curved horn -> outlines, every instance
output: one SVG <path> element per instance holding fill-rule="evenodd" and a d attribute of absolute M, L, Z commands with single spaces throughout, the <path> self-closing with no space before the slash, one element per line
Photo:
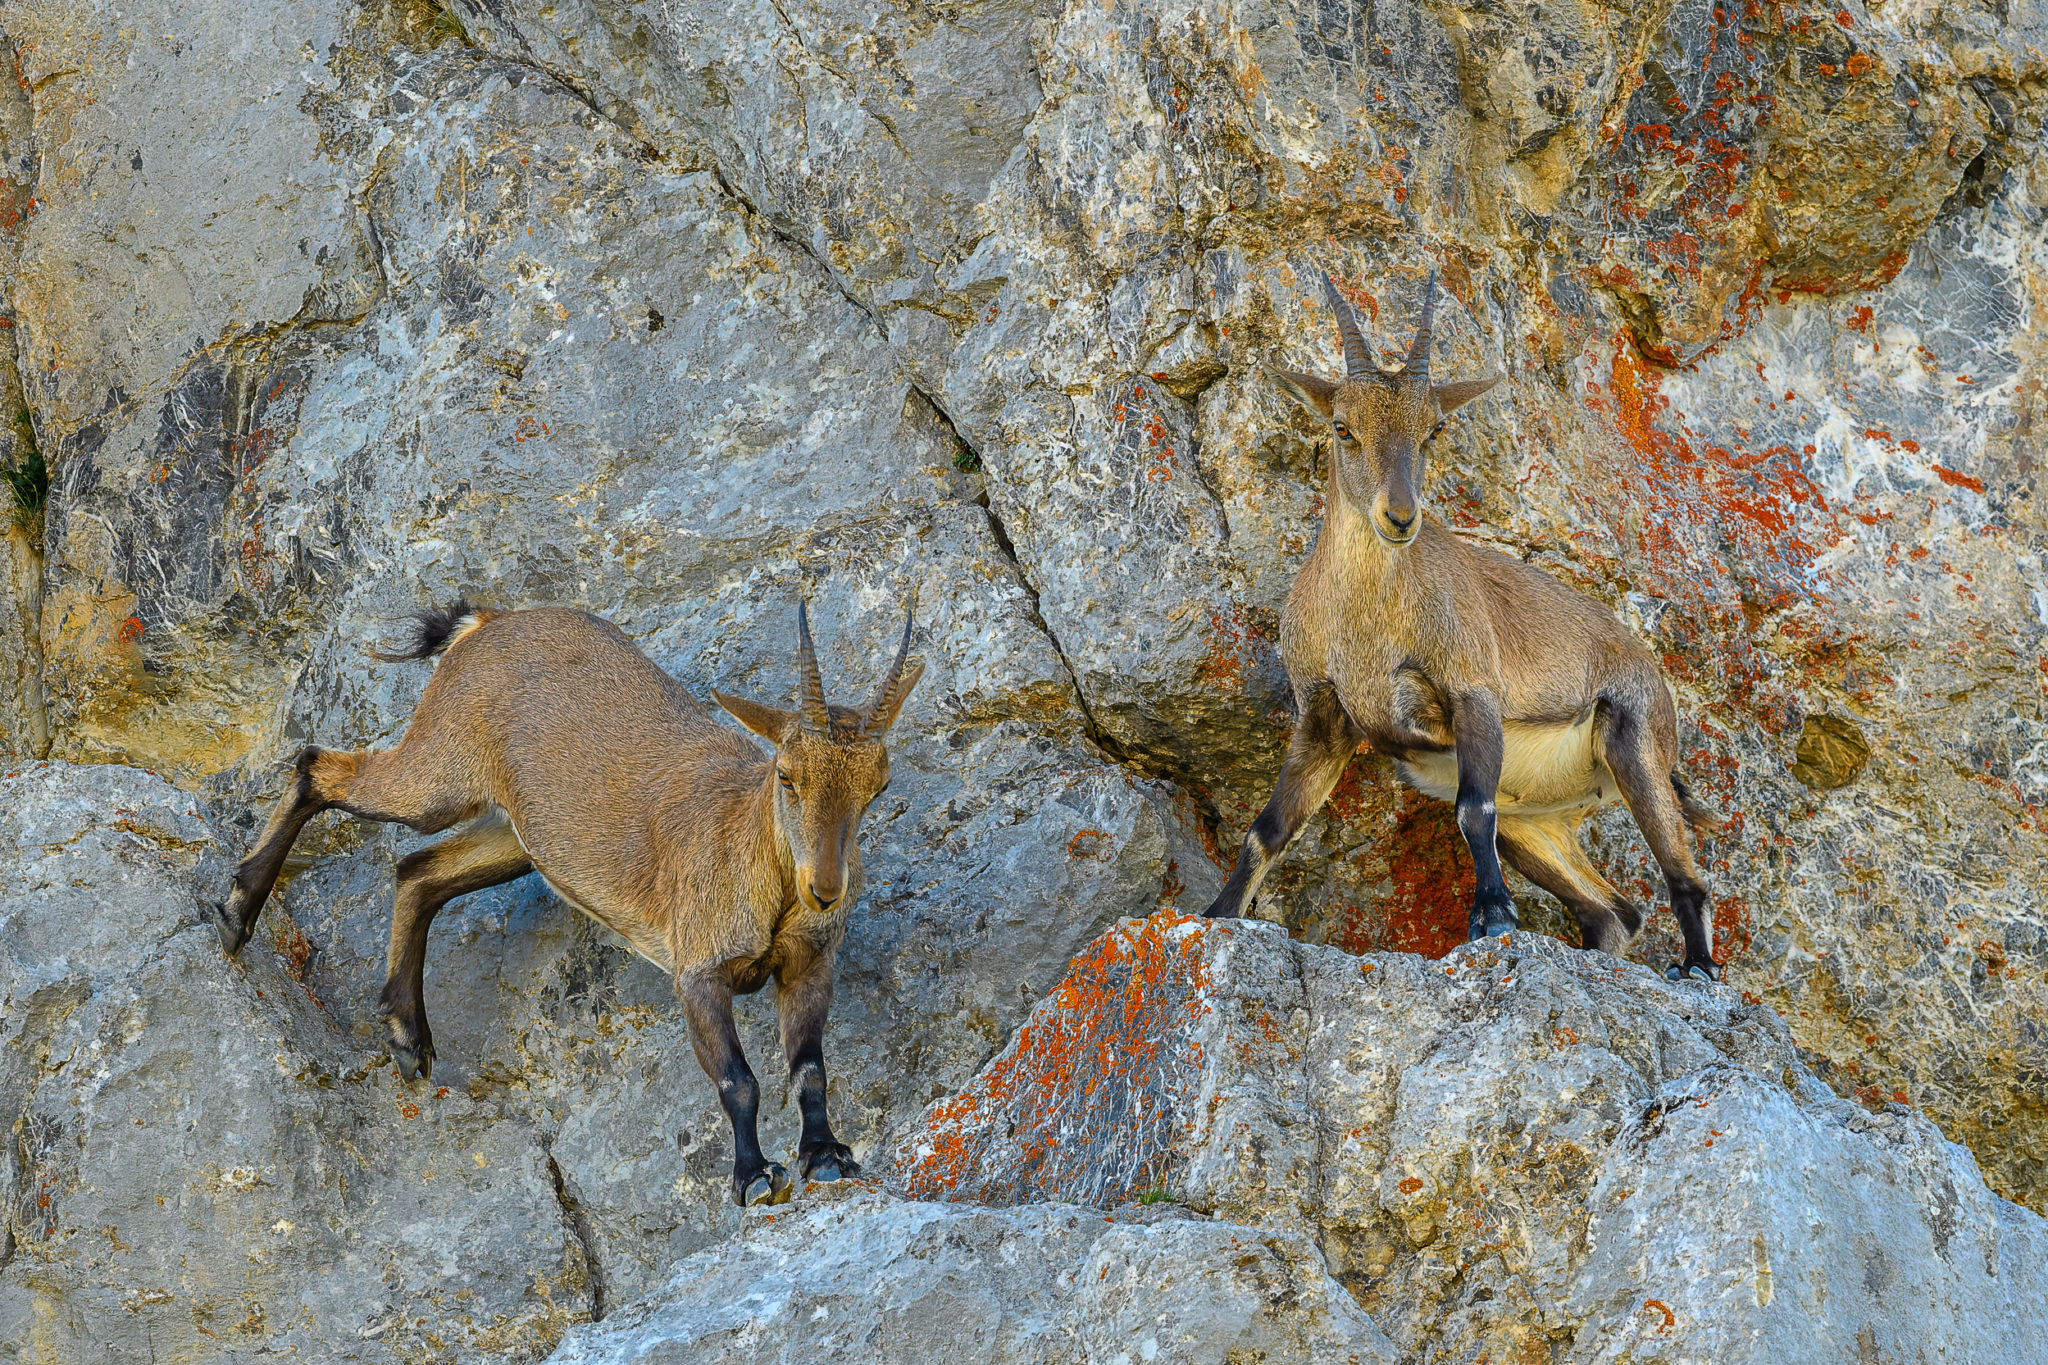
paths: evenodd
<path fill-rule="evenodd" d="M 1347 301 L 1338 291 L 1328 273 L 1323 271 L 1322 278 L 1326 296 L 1336 315 L 1338 327 L 1343 342 L 1347 379 L 1377 373 L 1377 366 L 1362 333 L 1356 314 Z"/>
<path fill-rule="evenodd" d="M 799 601 L 799 712 L 805 729 L 821 736 L 829 735 L 830 724 L 815 647 L 808 623 L 806 603 Z"/>
<path fill-rule="evenodd" d="M 879 687 L 874 700 L 867 708 L 862 737 L 871 737 L 878 730 L 886 730 L 897 714 L 909 689 L 917 679 L 914 675 L 906 682 L 905 671 L 911 644 L 915 609 L 915 597 L 913 593 L 898 651 Z"/>
<path fill-rule="evenodd" d="M 1418 331 L 1413 340 L 1404 368 L 1412 372 L 1414 378 L 1426 382 L 1433 339 L 1433 329 L 1435 269 L 1432 265 L 1428 278 Z"/>

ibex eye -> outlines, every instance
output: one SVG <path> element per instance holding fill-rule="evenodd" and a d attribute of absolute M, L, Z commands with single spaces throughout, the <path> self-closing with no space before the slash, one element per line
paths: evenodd
<path fill-rule="evenodd" d="M 790 775 L 786 772 L 778 770 L 777 776 L 780 783 L 785 790 L 794 791 L 794 782 Z"/>
<path fill-rule="evenodd" d="M 1349 442 L 1351 435 L 1346 424 L 1340 422 L 1336 424 L 1335 429 L 1337 435 L 1340 440 Z"/>

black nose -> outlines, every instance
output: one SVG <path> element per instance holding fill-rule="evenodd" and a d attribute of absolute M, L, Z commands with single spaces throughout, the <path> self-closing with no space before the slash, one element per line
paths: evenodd
<path fill-rule="evenodd" d="M 837 894 L 826 896 L 820 891 L 816 884 L 812 883 L 810 888 L 814 899 L 822 911 L 828 909 L 840 898 Z"/>
<path fill-rule="evenodd" d="M 1415 518 L 1413 512 L 1405 518 L 1390 509 L 1386 513 L 1388 522 L 1395 530 L 1405 532 L 1414 524 Z"/>

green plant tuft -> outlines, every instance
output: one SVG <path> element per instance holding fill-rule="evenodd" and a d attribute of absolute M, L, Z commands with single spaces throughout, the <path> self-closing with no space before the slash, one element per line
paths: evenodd
<path fill-rule="evenodd" d="M 1167 1202 L 1175 1202 L 1174 1196 L 1169 1193 L 1163 1184 L 1146 1191 L 1142 1194 L 1139 1201 L 1141 1205 L 1151 1205 Z"/>
<path fill-rule="evenodd" d="M 436 5 L 436 13 L 431 26 L 435 44 L 445 37 L 453 38 L 465 47 L 475 47 L 474 41 L 461 17 L 444 3 Z"/>
<path fill-rule="evenodd" d="M 50 481 L 47 465 L 37 443 L 30 413 L 26 409 L 17 411 L 13 425 L 17 442 L 16 460 L 13 464 L 0 470 L 11 492 L 13 504 L 12 517 L 14 524 L 32 536 L 40 535 Z"/>

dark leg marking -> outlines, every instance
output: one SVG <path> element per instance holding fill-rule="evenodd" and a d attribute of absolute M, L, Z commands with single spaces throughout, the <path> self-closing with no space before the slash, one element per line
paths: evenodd
<path fill-rule="evenodd" d="M 1721 972 L 1712 955 L 1708 894 L 1694 860 L 1685 813 L 1671 777 L 1674 744 L 1657 744 L 1651 727 L 1633 706 L 1611 700 L 1601 738 L 1605 759 L 1633 816 L 1664 876 L 1684 942 L 1685 958 L 1666 972 L 1667 978 L 1719 981 Z"/>
<path fill-rule="evenodd" d="M 743 1208 L 765 1202 L 785 1202 L 792 1188 L 787 1171 L 778 1164 L 767 1160 L 759 1146 L 757 1120 L 759 1104 L 759 1084 L 743 1056 L 732 1014 L 732 991 L 726 980 L 709 972 L 678 978 L 677 986 L 688 1022 L 693 1050 L 702 1068 L 713 1081 L 731 1126 L 735 1150 L 731 1190 L 735 1203 Z"/>
<path fill-rule="evenodd" d="M 1468 940 L 1504 933 L 1520 928 L 1515 906 L 1504 879 L 1496 844 L 1497 825 L 1496 798 L 1504 751 L 1504 733 L 1497 703 L 1486 694 L 1473 694 L 1458 699 L 1453 720 L 1460 782 L 1456 797 L 1456 818 L 1473 860 L 1476 879 L 1475 896 L 1468 924 Z"/>
<path fill-rule="evenodd" d="M 1311 691 L 1291 740 L 1275 790 L 1248 833 L 1229 878 L 1205 914 L 1209 917 L 1240 917 L 1250 904 L 1265 874 L 1335 787 L 1364 734 L 1347 717 L 1332 685 L 1322 684 Z"/>
<path fill-rule="evenodd" d="M 255 846 L 237 868 L 226 903 L 214 906 L 216 927 L 225 953 L 232 958 L 243 948 L 274 886 L 291 847 L 309 819 L 333 804 L 317 795 L 313 767 L 325 752 L 310 745 L 298 754 L 289 784 L 276 803 Z"/>
<path fill-rule="evenodd" d="M 860 1168 L 850 1148 L 837 1140 L 830 1127 L 826 1098 L 826 1074 L 822 1045 L 833 989 L 833 970 L 829 961 L 815 964 L 802 978 L 780 980 L 777 1001 L 791 1085 L 796 1093 L 802 1124 L 799 1146 L 800 1171 L 804 1179 L 828 1182 L 860 1175 Z"/>

